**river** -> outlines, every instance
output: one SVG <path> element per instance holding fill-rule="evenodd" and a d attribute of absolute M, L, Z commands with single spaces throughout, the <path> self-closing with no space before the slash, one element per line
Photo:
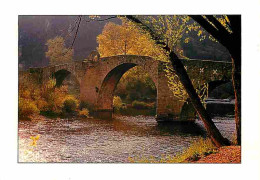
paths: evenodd
<path fill-rule="evenodd" d="M 18 156 L 19 162 L 60 162 L 83 163 L 91 162 L 95 163 L 99 162 L 106 163 L 127 163 L 129 157 L 148 157 L 152 156 L 159 159 L 162 155 L 173 155 L 184 150 L 194 141 L 206 136 L 202 121 L 196 120 L 195 123 L 178 125 L 179 124 L 166 123 L 158 124 L 153 116 L 117 116 L 112 120 L 88 119 L 73 118 L 67 119 L 53 119 L 45 118 L 38 121 L 19 121 L 18 126 L 18 142 L 19 140 Z M 235 125 L 234 118 L 223 118 L 218 117 L 213 119 L 216 125 L 224 136 L 231 140 L 235 130 Z M 31 136 L 36 136 L 40 135 L 39 139 L 36 146 L 31 145 L 32 141 Z"/>

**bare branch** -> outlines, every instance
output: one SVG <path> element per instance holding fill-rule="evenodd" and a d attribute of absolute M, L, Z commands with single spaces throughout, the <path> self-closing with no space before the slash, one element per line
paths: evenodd
<path fill-rule="evenodd" d="M 153 30 L 142 22 L 142 21 L 135 17 L 131 15 L 126 15 L 125 17 L 129 20 L 137 24 L 138 24 L 138 26 L 142 28 L 142 29 L 150 34 L 152 39 L 155 40 L 156 44 L 161 45 L 165 46 L 163 48 L 169 52 L 170 50 L 170 49 L 166 43 L 161 40 L 161 38 L 159 38 Z"/>
<path fill-rule="evenodd" d="M 82 16 L 79 16 L 79 20 L 76 31 L 73 41 L 70 48 L 71 50 L 75 42 L 78 32 L 80 25 Z"/>
<path fill-rule="evenodd" d="M 230 34 L 226 29 L 214 16 L 210 15 L 206 15 L 207 19 L 213 23 L 219 31 L 221 33 L 223 34 L 221 35 L 224 35 L 228 37 Z"/>

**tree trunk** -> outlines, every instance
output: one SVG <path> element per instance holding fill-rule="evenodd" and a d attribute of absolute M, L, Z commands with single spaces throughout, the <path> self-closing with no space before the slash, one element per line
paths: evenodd
<path fill-rule="evenodd" d="M 241 16 L 237 15 L 228 15 L 228 18 L 230 22 L 229 26 L 230 26 L 232 30 L 232 34 L 226 34 L 227 32 L 217 20 L 215 18 L 215 23 L 216 27 L 219 27 L 217 31 L 208 21 L 206 21 L 202 16 L 198 15 L 189 15 L 197 22 L 207 31 L 220 42 L 223 46 L 227 48 L 231 56 L 232 60 L 232 81 L 234 89 L 235 99 L 235 118 L 236 126 L 237 144 L 241 146 Z M 213 23 L 214 21 L 214 17 L 207 16 L 207 18 L 211 19 Z"/>
<path fill-rule="evenodd" d="M 232 59 L 232 81 L 234 89 L 235 101 L 235 113 L 236 131 L 236 136 L 237 144 L 241 146 L 241 42 L 235 42 L 234 41 L 233 46 L 230 46 L 229 51 L 231 55 Z M 240 51 L 237 50 L 239 50 L 240 48 Z"/>
<path fill-rule="evenodd" d="M 194 88 L 184 67 L 182 63 L 175 53 L 172 51 L 170 49 L 167 45 L 159 40 L 160 38 L 156 36 L 154 32 L 147 26 L 144 24 L 138 19 L 133 16 L 128 15 L 126 18 L 133 22 L 140 25 L 141 28 L 146 31 L 150 34 L 153 40 L 155 40 L 158 45 L 163 45 L 165 50 L 170 53 L 169 56 L 170 60 L 175 71 L 189 96 L 194 107 L 199 115 L 200 119 L 202 120 L 207 131 L 213 143 L 218 147 L 226 145 L 230 145 L 230 143 L 228 139 L 224 138 L 216 127 L 210 116 L 208 114 L 206 110 L 202 104 L 199 97 Z"/>
<path fill-rule="evenodd" d="M 185 89 L 189 96 L 193 105 L 197 112 L 200 118 L 203 122 L 208 134 L 215 145 L 218 147 L 226 145 L 230 145 L 230 143 L 228 139 L 224 138 L 216 127 L 214 123 L 204 107 L 201 102 L 200 99 L 195 90 L 184 67 L 182 63 L 178 57 L 173 53 L 175 52 L 171 52 L 169 56 L 170 56 L 170 60 L 172 65 L 175 72 L 178 76 Z"/>

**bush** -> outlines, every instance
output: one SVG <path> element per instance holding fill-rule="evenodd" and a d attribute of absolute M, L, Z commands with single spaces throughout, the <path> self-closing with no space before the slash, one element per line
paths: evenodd
<path fill-rule="evenodd" d="M 122 108 L 123 104 L 121 98 L 118 96 L 114 96 L 113 101 L 113 106 L 116 110 L 120 110 Z"/>
<path fill-rule="evenodd" d="M 89 117 L 89 110 L 85 108 L 83 108 L 83 109 L 79 111 L 79 115 L 85 117 Z"/>
<path fill-rule="evenodd" d="M 153 108 L 148 104 L 147 103 L 140 101 L 136 101 L 136 100 L 132 102 L 132 107 L 138 109 L 148 109 Z"/>
<path fill-rule="evenodd" d="M 75 112 L 78 106 L 78 102 L 76 98 L 72 96 L 68 96 L 64 101 L 63 106 L 63 111 L 68 113 Z"/>
<path fill-rule="evenodd" d="M 81 110 L 86 109 L 90 112 L 92 112 L 94 108 L 93 107 L 93 106 L 89 104 L 89 103 L 85 101 L 81 101 L 79 105 L 79 109 Z"/>
<path fill-rule="evenodd" d="M 18 109 L 19 113 L 19 117 L 24 118 L 30 118 L 31 115 L 35 115 L 39 114 L 40 111 L 39 110 L 36 105 L 33 101 L 29 99 L 19 98 L 19 104 Z"/>

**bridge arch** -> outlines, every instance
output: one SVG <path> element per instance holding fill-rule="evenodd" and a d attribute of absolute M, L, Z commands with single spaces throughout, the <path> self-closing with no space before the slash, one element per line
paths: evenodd
<path fill-rule="evenodd" d="M 99 116 L 100 117 L 105 117 L 103 118 L 111 117 L 111 113 L 113 113 L 113 99 L 115 90 L 122 76 L 129 70 L 138 65 L 133 63 L 123 63 L 113 69 L 107 74 L 102 83 L 101 88 L 99 91 L 97 101 L 97 108 Z"/>
<path fill-rule="evenodd" d="M 80 86 L 80 100 L 85 102 L 91 106 L 91 109 L 99 111 L 108 109 L 112 106 L 100 106 L 100 102 L 105 100 L 102 98 L 108 91 L 106 90 L 111 82 L 115 84 L 120 78 L 119 74 L 115 75 L 117 71 L 123 72 L 135 66 L 140 66 L 149 74 L 155 85 L 157 90 L 156 111 L 156 117 L 158 121 L 167 119 L 174 120 L 178 120 L 181 113 L 184 109 L 184 102 L 180 102 L 172 93 L 168 85 L 168 79 L 166 76 L 164 69 L 166 62 L 161 62 L 150 57 L 145 56 L 127 55 L 123 55 L 100 58 L 98 61 L 94 61 L 96 56 L 98 59 L 98 54 L 93 54 L 94 58 L 90 58 L 83 61 L 74 61 L 69 63 L 52 66 L 49 66 L 41 68 L 30 68 L 29 72 L 39 74 L 39 82 L 45 83 L 51 77 L 54 75 L 58 80 L 59 85 L 69 73 L 73 74 L 78 79 Z M 182 61 L 190 77 L 194 77 L 197 81 L 201 79 L 204 81 L 221 80 L 221 78 L 231 79 L 231 75 L 232 63 L 206 60 L 183 60 Z M 110 91 L 114 90 L 112 85 Z M 184 119 L 188 117 L 184 115 Z"/>
<path fill-rule="evenodd" d="M 81 92 L 81 99 L 88 102 L 92 103 L 94 107 L 96 116 L 102 118 L 111 118 L 113 110 L 113 102 L 114 92 L 120 79 L 127 71 L 136 66 L 140 66 L 145 72 L 149 74 L 150 78 L 152 79 L 157 89 L 158 75 L 158 62 L 149 57 L 139 56 L 131 56 L 118 56 L 103 58 L 98 62 L 91 68 L 87 70 L 84 80 L 82 81 Z"/>
<path fill-rule="evenodd" d="M 67 76 L 71 74 L 71 72 L 70 71 L 63 69 L 56 71 L 53 75 L 53 76 L 56 80 L 56 85 L 57 87 L 61 86 L 66 77 L 69 77 Z"/>

